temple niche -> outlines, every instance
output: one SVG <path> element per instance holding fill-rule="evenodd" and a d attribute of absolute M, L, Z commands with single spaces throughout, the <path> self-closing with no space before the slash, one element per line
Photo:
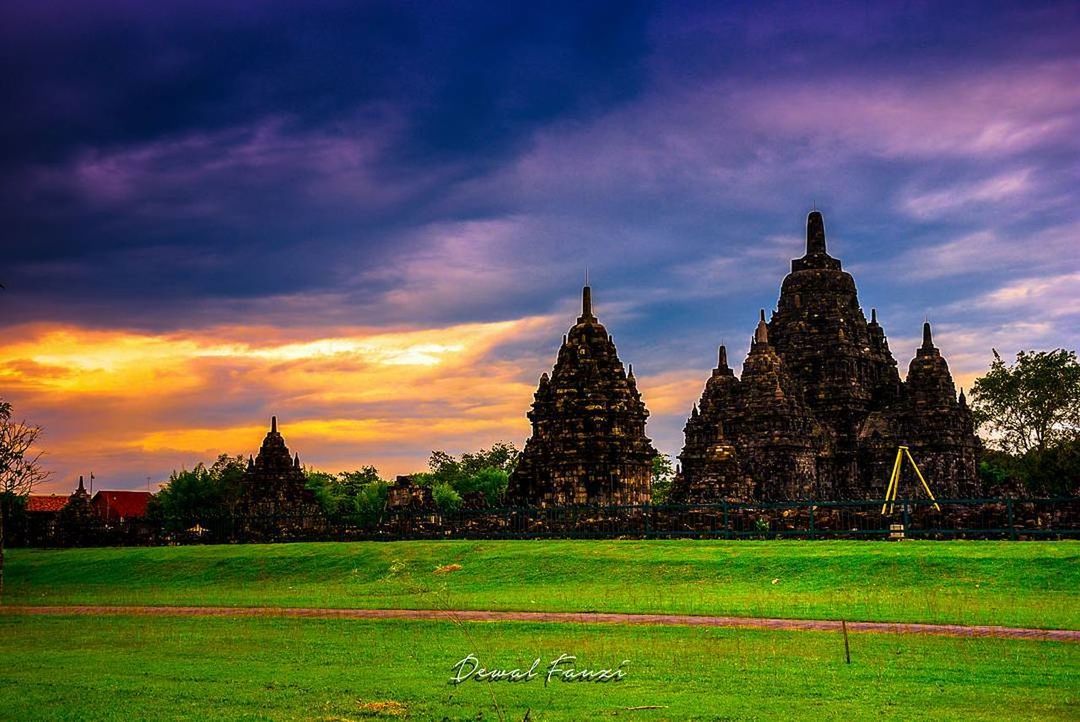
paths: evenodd
<path fill-rule="evenodd" d="M 776 311 L 767 323 L 763 310 L 740 378 L 728 367 L 725 349 L 685 427 L 685 444 L 672 494 L 674 501 L 727 501 L 882 498 L 899 444 L 908 446 L 938 497 L 959 497 L 979 494 L 976 460 L 981 447 L 962 391 L 958 399 L 947 363 L 933 343 L 929 323 L 924 326 L 924 339 L 903 382 L 875 310 L 868 322 L 859 304 L 854 280 L 827 251 L 823 215 L 816 210 L 808 215 L 806 255 L 792 261 L 791 273 L 784 279 Z M 905 480 L 903 489 L 915 493 L 914 487 Z"/>
<path fill-rule="evenodd" d="M 241 515 L 251 520 L 266 520 L 265 530 L 287 529 L 297 527 L 310 528 L 321 523 L 322 514 L 313 494 L 307 487 L 306 476 L 301 467 L 298 454 L 292 456 L 277 426 L 276 416 L 271 419 L 271 429 L 265 436 L 258 454 L 253 458 L 249 457 L 248 467 L 242 480 L 242 487 L 239 509 Z M 249 531 L 257 530 L 249 524 Z"/>
<path fill-rule="evenodd" d="M 529 415 L 533 430 L 508 485 L 507 496 L 511 503 L 545 507 L 578 504 L 618 505 L 647 503 L 651 497 L 652 460 L 657 453 L 644 433 L 648 412 L 637 389 L 632 367 L 625 371 L 610 335 L 592 312 L 590 287 L 583 288 L 582 314 L 563 340 L 552 374 L 542 374 Z"/>

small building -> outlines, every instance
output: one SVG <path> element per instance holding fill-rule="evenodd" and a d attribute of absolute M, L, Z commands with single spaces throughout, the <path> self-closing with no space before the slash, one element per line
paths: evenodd
<path fill-rule="evenodd" d="M 153 496 L 151 492 L 145 491 L 126 491 L 122 490 L 114 491 L 104 490 L 96 493 L 90 503 L 95 515 L 107 526 L 137 522 L 146 518 L 149 503 Z"/>
<path fill-rule="evenodd" d="M 42 546 L 50 543 L 56 538 L 60 515 L 69 502 L 69 496 L 52 494 L 50 495 L 30 495 L 27 499 L 25 507 L 25 529 L 21 535 L 23 543 L 33 546 Z"/>
<path fill-rule="evenodd" d="M 69 497 L 55 494 L 49 495 L 30 495 L 27 500 L 25 510 L 28 515 L 40 515 L 44 518 L 54 518 L 68 503 Z"/>

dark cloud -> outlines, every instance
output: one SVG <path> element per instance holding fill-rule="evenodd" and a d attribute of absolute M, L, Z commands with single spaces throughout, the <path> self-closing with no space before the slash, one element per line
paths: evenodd
<path fill-rule="evenodd" d="M 845 258 L 881 285 L 882 302 L 905 296 L 888 263 L 988 228 L 1022 240 L 1075 221 L 1078 100 L 1067 79 L 1075 77 L 1079 20 L 1075 4 L 794 2 L 660 5 L 648 3 L 149 3 L 129 2 L 7 4 L 0 25 L 2 177 L 4 324 L 50 320 L 157 330 L 231 323 L 420 325 L 507 318 L 558 310 L 587 264 L 627 316 L 626 342 L 660 364 L 673 362 L 657 344 L 658 333 L 696 338 L 701 352 L 775 294 L 775 281 L 798 250 L 801 214 L 812 201 L 827 209 Z M 918 288 L 920 313 L 1007 279 L 1000 273 Z M 1028 185 L 980 191 L 984 179 L 1025 173 Z"/>

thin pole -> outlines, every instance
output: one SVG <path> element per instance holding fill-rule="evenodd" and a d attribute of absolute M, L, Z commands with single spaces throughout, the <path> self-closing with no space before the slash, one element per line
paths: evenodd
<path fill-rule="evenodd" d="M 917 475 L 924 488 L 933 502 L 934 502 L 934 507 L 939 511 L 941 511 L 940 506 L 938 505 L 934 496 L 911 454 L 907 447 L 903 447 L 903 448 Z"/>
<path fill-rule="evenodd" d="M 846 664 L 851 664 L 849 641 L 848 637 L 848 633 L 846 624 L 846 620 L 842 620 L 842 627 L 844 640 L 845 658 Z"/>
<path fill-rule="evenodd" d="M 899 447 L 890 477 L 885 496 L 885 501 L 880 512 L 884 515 L 890 500 L 893 496 L 894 492 L 894 487 L 898 486 L 899 472 L 902 461 L 902 451 L 903 447 Z"/>

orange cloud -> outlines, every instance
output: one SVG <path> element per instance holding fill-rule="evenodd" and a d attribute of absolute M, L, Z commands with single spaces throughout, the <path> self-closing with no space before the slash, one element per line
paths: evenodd
<path fill-rule="evenodd" d="M 558 321 L 549 317 L 528 317 L 504 322 L 465 324 L 433 329 L 378 330 L 351 327 L 323 330 L 306 337 L 295 331 L 223 327 L 158 335 L 119 330 L 99 330 L 49 325 L 20 327 L 17 342 L 0 347 L 0 379 L 17 412 L 46 427 L 43 445 L 55 477 L 49 486 L 64 491 L 78 474 L 96 473 L 100 484 L 130 486 L 149 475 L 152 482 L 164 479 L 170 470 L 210 459 L 219 453 L 253 453 L 259 445 L 270 413 L 280 414 L 287 441 L 308 464 L 333 471 L 376 462 L 386 476 L 421 469 L 431 448 L 462 450 L 504 439 L 520 443 L 529 432 L 525 415 L 533 389 L 532 366 L 542 370 L 551 359 L 505 360 L 498 357 L 509 344 L 525 342 L 529 347 L 558 336 Z"/>

